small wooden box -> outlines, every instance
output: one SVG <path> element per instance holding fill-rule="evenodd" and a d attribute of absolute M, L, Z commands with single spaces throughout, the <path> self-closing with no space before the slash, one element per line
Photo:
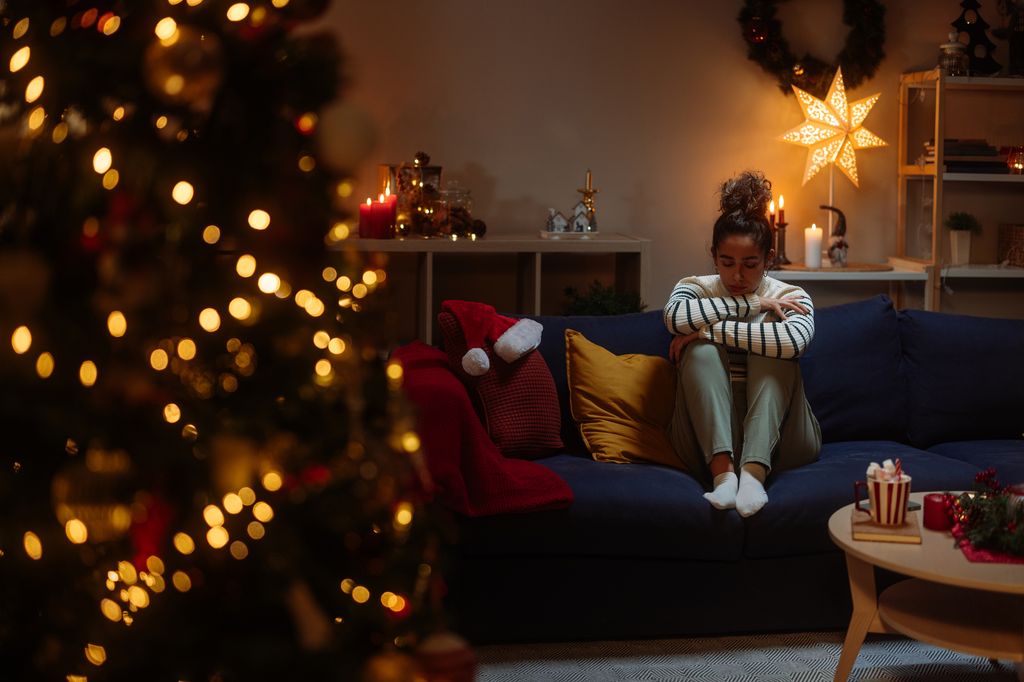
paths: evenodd
<path fill-rule="evenodd" d="M 1024 224 L 1000 224 L 998 230 L 997 263 L 1007 261 L 1010 266 L 1024 267 Z"/>

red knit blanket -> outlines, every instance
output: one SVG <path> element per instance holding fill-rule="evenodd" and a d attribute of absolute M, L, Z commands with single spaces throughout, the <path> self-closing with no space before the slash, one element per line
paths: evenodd
<path fill-rule="evenodd" d="M 566 508 L 573 500 L 572 491 L 562 478 L 550 469 L 532 461 L 505 458 L 491 440 L 476 414 L 465 386 L 450 370 L 446 353 L 416 340 L 394 351 L 392 357 L 402 363 L 404 370 L 403 389 L 418 411 L 418 431 L 438 501 L 454 511 L 470 516 Z"/>

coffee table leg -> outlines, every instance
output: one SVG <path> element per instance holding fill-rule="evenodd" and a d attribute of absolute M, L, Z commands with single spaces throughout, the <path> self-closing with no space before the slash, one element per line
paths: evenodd
<path fill-rule="evenodd" d="M 843 682 L 847 680 L 869 628 L 877 616 L 878 606 L 874 570 L 874 566 L 847 553 L 846 558 L 849 578 L 853 611 L 841 654 L 834 678 L 835 682 Z"/>

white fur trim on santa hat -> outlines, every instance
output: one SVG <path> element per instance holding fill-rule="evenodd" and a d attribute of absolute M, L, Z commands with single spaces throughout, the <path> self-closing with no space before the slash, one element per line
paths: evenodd
<path fill-rule="evenodd" d="M 462 367 L 470 376 L 481 376 L 489 370 L 490 366 L 489 359 L 485 351 L 481 348 L 470 348 L 464 355 L 462 359 Z"/>
<path fill-rule="evenodd" d="M 502 335 L 494 344 L 494 352 L 506 362 L 510 363 L 525 355 L 539 346 L 543 328 L 541 324 L 532 319 L 524 318 L 518 321 Z"/>

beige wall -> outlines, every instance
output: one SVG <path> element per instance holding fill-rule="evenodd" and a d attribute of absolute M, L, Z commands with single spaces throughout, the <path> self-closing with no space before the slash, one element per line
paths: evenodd
<path fill-rule="evenodd" d="M 786 198 L 790 254 L 802 254 L 802 227 L 827 221 L 816 205 L 827 202 L 827 173 L 800 187 L 806 151 L 774 138 L 803 120 L 794 97 L 782 95 L 772 78 L 747 58 L 736 17 L 743 3 L 664 0 L 523 0 L 497 3 L 484 0 L 386 1 L 336 0 L 323 21 L 339 34 L 351 83 L 343 104 L 323 116 L 327 152 L 334 159 L 360 161 L 356 200 L 374 191 L 377 163 L 408 161 L 417 150 L 427 150 L 449 179 L 458 179 L 473 190 L 475 212 L 494 232 L 534 231 L 543 225 L 548 207 L 570 210 L 587 167 L 594 173 L 601 230 L 630 232 L 654 240 L 651 306 L 660 307 L 680 275 L 709 272 L 708 241 L 716 210 L 716 187 L 726 177 L 749 167 L 765 171 Z M 848 215 L 852 261 L 880 262 L 895 251 L 897 87 L 899 73 L 931 67 L 960 6 L 955 0 L 890 0 L 887 4 L 885 58 L 875 78 L 852 91 L 852 98 L 883 94 L 864 125 L 890 142 L 890 148 L 859 152 L 860 189 L 836 173 L 836 202 Z M 793 0 L 779 4 L 786 34 L 795 52 L 806 50 L 831 60 L 846 39 L 841 0 Z M 993 24 L 999 20 L 993 0 L 985 1 L 980 12 Z M 840 287 L 840 296 L 857 298 L 861 290 Z"/>

